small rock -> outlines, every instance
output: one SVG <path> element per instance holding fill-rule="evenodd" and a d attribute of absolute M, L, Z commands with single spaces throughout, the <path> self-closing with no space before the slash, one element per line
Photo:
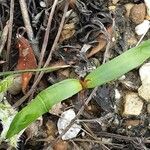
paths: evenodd
<path fill-rule="evenodd" d="M 123 75 L 117 80 L 122 81 L 126 79 L 126 77 L 127 76 Z"/>
<path fill-rule="evenodd" d="M 62 113 L 58 121 L 57 125 L 59 134 L 61 134 L 63 131 L 70 123 L 75 117 L 76 116 L 74 111 L 72 110 L 74 109 L 70 109 Z M 74 123 L 66 133 L 62 136 L 62 140 L 66 140 L 70 139 L 75 138 L 80 131 L 81 130 L 81 126 L 75 123 Z"/>
<path fill-rule="evenodd" d="M 145 4 L 147 8 L 147 13 L 149 17 L 150 15 L 150 0 L 144 0 Z"/>
<path fill-rule="evenodd" d="M 147 107 L 147 111 L 150 115 L 150 104 L 148 104 Z"/>
<path fill-rule="evenodd" d="M 116 6 L 113 5 L 108 7 L 110 11 L 115 12 L 116 10 Z"/>
<path fill-rule="evenodd" d="M 123 116 L 134 115 L 140 115 L 141 112 L 143 107 L 143 102 L 140 98 L 137 93 L 131 92 L 129 94 L 128 92 L 125 96 L 125 100 L 124 109 Z"/>
<path fill-rule="evenodd" d="M 135 31 L 137 35 L 143 35 L 144 34 L 149 30 L 150 26 L 150 21 L 146 20 L 143 21 L 143 22 L 135 27 Z"/>
<path fill-rule="evenodd" d="M 145 100 L 150 103 L 150 63 L 147 63 L 143 65 L 139 70 L 140 77 L 142 82 L 142 84 L 138 90 L 138 92 L 139 96 L 143 98 Z"/>
<path fill-rule="evenodd" d="M 141 97 L 145 100 L 150 103 L 150 84 L 145 85 L 147 84 L 145 84 L 139 87 L 141 88 L 138 89 L 138 93 L 140 97 Z"/>
<path fill-rule="evenodd" d="M 142 82 L 142 84 L 150 84 L 150 63 L 145 63 L 139 70 L 140 77 Z"/>
<path fill-rule="evenodd" d="M 134 5 L 133 3 L 128 3 L 124 5 L 126 9 L 126 13 L 125 16 L 129 18 L 131 9 Z"/>
<path fill-rule="evenodd" d="M 121 94 L 118 89 L 115 89 L 115 98 L 116 100 L 121 99 L 122 95 L 121 97 Z"/>
<path fill-rule="evenodd" d="M 40 1 L 40 6 L 44 8 L 46 7 L 46 3 L 44 1 Z"/>
<path fill-rule="evenodd" d="M 143 22 L 146 14 L 146 8 L 144 3 L 140 3 L 142 4 L 135 4 L 131 9 L 130 14 L 130 18 L 132 21 L 133 22 L 136 24 L 139 24 Z"/>

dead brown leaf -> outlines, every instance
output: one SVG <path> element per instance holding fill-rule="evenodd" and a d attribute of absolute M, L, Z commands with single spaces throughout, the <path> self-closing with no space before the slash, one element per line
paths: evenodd
<path fill-rule="evenodd" d="M 22 36 L 21 35 L 17 35 L 18 37 L 17 46 L 19 49 L 19 58 L 17 66 L 17 70 L 20 70 L 33 69 L 37 68 L 37 65 L 34 53 L 33 52 L 32 47 L 30 45 L 29 41 Z M 26 93 L 27 87 L 32 76 L 32 73 L 30 72 L 26 73 L 23 73 L 22 76 L 22 89 L 23 93 Z"/>
<path fill-rule="evenodd" d="M 107 39 L 106 41 L 104 34 L 100 34 L 98 38 L 98 45 L 92 48 L 92 49 L 87 55 L 88 59 L 89 58 L 94 55 L 100 51 L 102 51 L 105 47 L 107 43 Z M 110 35 L 112 35 L 112 27 L 109 27 L 107 30 Z"/>

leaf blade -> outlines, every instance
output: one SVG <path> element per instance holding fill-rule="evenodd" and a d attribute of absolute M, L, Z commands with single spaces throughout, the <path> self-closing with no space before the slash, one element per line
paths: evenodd
<path fill-rule="evenodd" d="M 87 89 L 88 88 L 92 88 L 98 86 L 99 86 L 106 83 L 116 79 L 133 69 L 137 67 L 143 63 L 144 61 L 150 57 L 150 40 L 146 40 L 148 41 L 143 42 L 140 46 L 133 48 L 125 52 L 117 57 L 102 65 L 96 69 L 88 75 L 87 75 L 85 79 Z"/>
<path fill-rule="evenodd" d="M 82 90 L 82 87 L 79 80 L 73 79 L 67 79 L 53 85 L 39 93 L 36 98 L 32 101 L 17 114 L 11 124 L 6 137 L 9 138 L 18 133 L 27 126 L 34 121 L 43 114 L 47 112 L 53 105 L 59 102 L 72 96 Z"/>

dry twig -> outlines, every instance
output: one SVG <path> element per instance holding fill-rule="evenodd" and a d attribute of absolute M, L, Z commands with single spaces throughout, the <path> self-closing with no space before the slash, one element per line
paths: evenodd
<path fill-rule="evenodd" d="M 3 30 L 0 43 L 0 56 L 2 52 L 6 43 L 8 34 L 8 22 L 7 22 Z"/>
<path fill-rule="evenodd" d="M 28 12 L 27 7 L 26 1 L 24 0 L 19 0 L 20 5 L 23 18 L 24 22 L 28 37 L 30 41 L 35 54 L 37 57 L 38 59 L 39 55 L 39 50 L 38 43 L 37 39 L 34 38 L 34 35 L 31 25 Z"/>
<path fill-rule="evenodd" d="M 8 36 L 7 42 L 8 40 L 7 45 L 7 49 L 6 60 L 6 64 L 4 68 L 6 69 L 4 70 L 8 70 L 9 66 L 10 51 L 11 44 L 12 34 L 13 23 L 14 13 L 14 0 L 11 0 L 10 3 L 10 16 L 8 24 L 9 27 Z"/>

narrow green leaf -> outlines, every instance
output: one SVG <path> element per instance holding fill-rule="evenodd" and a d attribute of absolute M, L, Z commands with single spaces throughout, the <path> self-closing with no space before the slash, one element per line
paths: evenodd
<path fill-rule="evenodd" d="M 11 124 L 6 137 L 9 138 L 18 133 L 23 129 L 27 127 L 28 125 L 34 121 L 39 117 L 45 113 L 48 112 L 51 107 L 55 104 L 72 96 L 82 90 L 82 87 L 79 80 L 73 79 L 67 79 L 55 84 L 44 90 L 36 96 L 37 97 L 33 100 L 24 108 L 16 115 Z"/>
<path fill-rule="evenodd" d="M 50 67 L 42 68 L 32 69 L 22 70 L 10 71 L 2 72 L 1 71 L 0 76 L 3 76 L 15 74 L 19 74 L 27 72 L 37 72 L 41 71 L 46 72 L 51 72 L 61 69 L 70 67 L 70 65 L 65 65 L 61 66 Z"/>
<path fill-rule="evenodd" d="M 6 92 L 8 89 L 12 84 L 15 76 L 14 75 L 10 75 L 12 76 L 9 76 L 4 79 L 0 81 L 0 94 L 2 92 Z"/>
<path fill-rule="evenodd" d="M 87 89 L 88 88 L 92 88 L 98 86 L 99 86 L 108 82 L 116 79 L 133 69 L 137 67 L 143 63 L 144 61 L 150 57 L 150 40 L 146 40 L 148 41 L 143 42 L 140 46 L 133 48 L 127 51 L 119 56 L 104 64 L 99 67 L 88 75 L 87 76 L 85 79 Z"/>

